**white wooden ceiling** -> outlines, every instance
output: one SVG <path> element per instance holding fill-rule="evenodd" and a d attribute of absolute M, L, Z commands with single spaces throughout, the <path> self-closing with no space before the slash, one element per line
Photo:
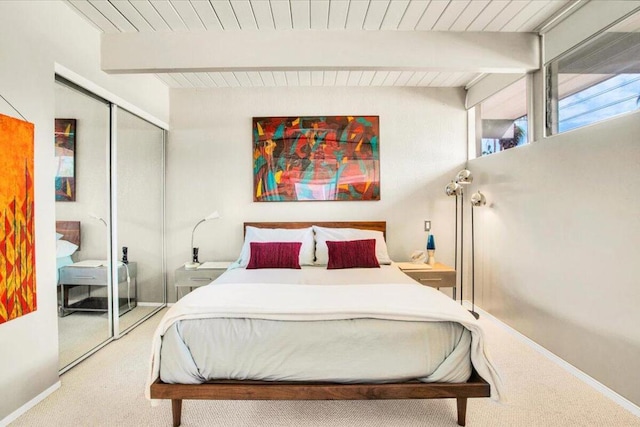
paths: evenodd
<path fill-rule="evenodd" d="M 577 1 L 573 0 L 313 0 L 64 0 L 67 4 L 104 33 L 187 32 L 303 30 L 337 31 L 346 30 L 381 31 L 526 32 L 534 32 Z M 464 86 L 479 77 L 480 73 L 441 71 L 419 71 L 393 70 L 393 64 L 389 64 L 388 70 L 333 70 L 249 71 L 156 73 L 159 78 L 172 88 L 253 87 L 260 86 L 408 86 L 453 87 Z"/>

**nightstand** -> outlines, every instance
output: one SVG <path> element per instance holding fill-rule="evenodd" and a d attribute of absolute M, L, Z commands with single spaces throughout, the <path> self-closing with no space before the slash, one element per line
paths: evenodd
<path fill-rule="evenodd" d="M 207 285 L 218 277 L 231 265 L 232 261 L 222 261 L 220 262 L 209 262 L 201 264 L 201 268 L 186 270 L 184 265 L 175 270 L 175 282 L 176 302 L 180 296 L 180 288 L 189 288 L 189 291 L 201 286 Z M 207 268 L 202 268 L 203 265 Z"/>
<path fill-rule="evenodd" d="M 107 296 L 91 296 L 92 290 L 107 289 L 108 283 L 108 275 L 107 266 L 102 265 L 94 267 L 72 265 L 60 268 L 59 284 L 60 288 L 59 316 L 63 317 L 75 311 L 84 311 L 105 312 L 109 311 L 109 300 Z M 120 316 L 134 308 L 137 304 L 137 262 L 129 262 L 126 266 L 118 262 L 118 284 Z M 69 303 L 69 290 L 78 286 L 85 286 L 87 290 L 87 296 L 83 299 L 73 303 Z"/>
<path fill-rule="evenodd" d="M 453 297 L 454 301 L 456 298 L 456 271 L 452 268 L 444 264 L 436 262 L 432 267 L 427 264 L 418 264 L 407 262 L 401 262 L 399 263 L 395 263 L 403 272 L 421 284 L 435 288 L 448 287 L 452 287 Z"/>

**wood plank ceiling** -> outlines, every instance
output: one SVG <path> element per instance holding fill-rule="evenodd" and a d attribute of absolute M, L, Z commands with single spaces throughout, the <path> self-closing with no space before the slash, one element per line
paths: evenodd
<path fill-rule="evenodd" d="M 104 33 L 135 32 L 269 31 L 306 30 L 336 31 L 345 30 L 382 31 L 535 32 L 547 22 L 572 4 L 575 0 L 325 0 L 64 0 L 68 5 Z M 389 70 L 330 70 L 252 71 L 159 73 L 155 75 L 172 88 L 258 87 L 263 86 L 391 86 L 456 87 L 465 86 L 479 77 L 479 73 L 444 71 L 416 71 L 394 70 L 392 64 Z"/>

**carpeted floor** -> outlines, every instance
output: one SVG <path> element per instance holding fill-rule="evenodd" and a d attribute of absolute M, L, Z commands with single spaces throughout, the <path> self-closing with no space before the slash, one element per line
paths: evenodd
<path fill-rule="evenodd" d="M 59 368 L 61 369 L 68 365 L 105 341 L 110 337 L 109 326 L 109 321 L 106 313 L 94 312 L 74 312 L 64 317 L 58 317 L 59 345 Z M 120 330 L 126 329 L 156 309 L 158 308 L 154 306 L 142 306 L 138 305 L 130 311 L 119 317 L 120 326 Z"/>
<path fill-rule="evenodd" d="M 605 427 L 640 426 L 640 419 L 517 340 L 490 320 L 481 318 L 493 359 L 503 378 L 507 401 L 499 404 L 487 399 L 470 399 L 467 414 L 467 426 L 585 427 L 592 426 Z M 61 377 L 62 387 L 42 402 L 12 423 L 11 427 L 26 426 L 171 426 L 170 404 L 166 400 L 154 408 L 143 396 L 150 352 L 151 337 L 161 315 L 156 315 L 131 333 L 111 344 Z M 393 400 L 389 401 L 184 401 L 182 426 L 262 426 L 396 427 L 456 426 L 455 400 L 422 401 Z"/>

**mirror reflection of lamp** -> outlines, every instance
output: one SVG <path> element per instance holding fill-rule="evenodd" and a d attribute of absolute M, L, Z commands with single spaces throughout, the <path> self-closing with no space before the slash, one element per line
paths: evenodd
<path fill-rule="evenodd" d="M 123 245 L 122 250 L 123 257 L 119 265 L 122 265 L 125 269 L 126 273 L 127 291 L 127 304 L 129 309 L 132 310 L 131 285 L 131 278 L 128 263 L 128 248 Z M 103 223 L 108 230 L 108 225 L 105 219 L 91 212 L 88 216 Z M 103 261 L 103 266 L 108 266 L 108 260 Z"/>
<path fill-rule="evenodd" d="M 88 215 L 92 218 L 102 222 L 105 226 L 106 227 L 108 227 L 107 222 L 101 217 L 95 214 L 91 213 Z"/>
<path fill-rule="evenodd" d="M 103 224 L 107 229 L 108 231 L 108 225 L 104 218 L 101 217 L 94 213 L 89 213 L 89 217 L 95 220 L 102 222 Z M 105 266 L 107 262 L 105 259 Z M 108 232 L 107 233 L 108 235 Z M 108 236 L 107 237 L 108 239 Z"/>
<path fill-rule="evenodd" d="M 194 236 L 195 232 L 199 225 L 207 221 L 221 218 L 221 217 L 218 211 L 214 211 L 206 217 L 197 222 L 192 231 L 191 241 L 192 261 L 185 263 L 185 269 L 196 269 L 200 265 L 198 257 L 199 248 L 194 246 Z"/>

